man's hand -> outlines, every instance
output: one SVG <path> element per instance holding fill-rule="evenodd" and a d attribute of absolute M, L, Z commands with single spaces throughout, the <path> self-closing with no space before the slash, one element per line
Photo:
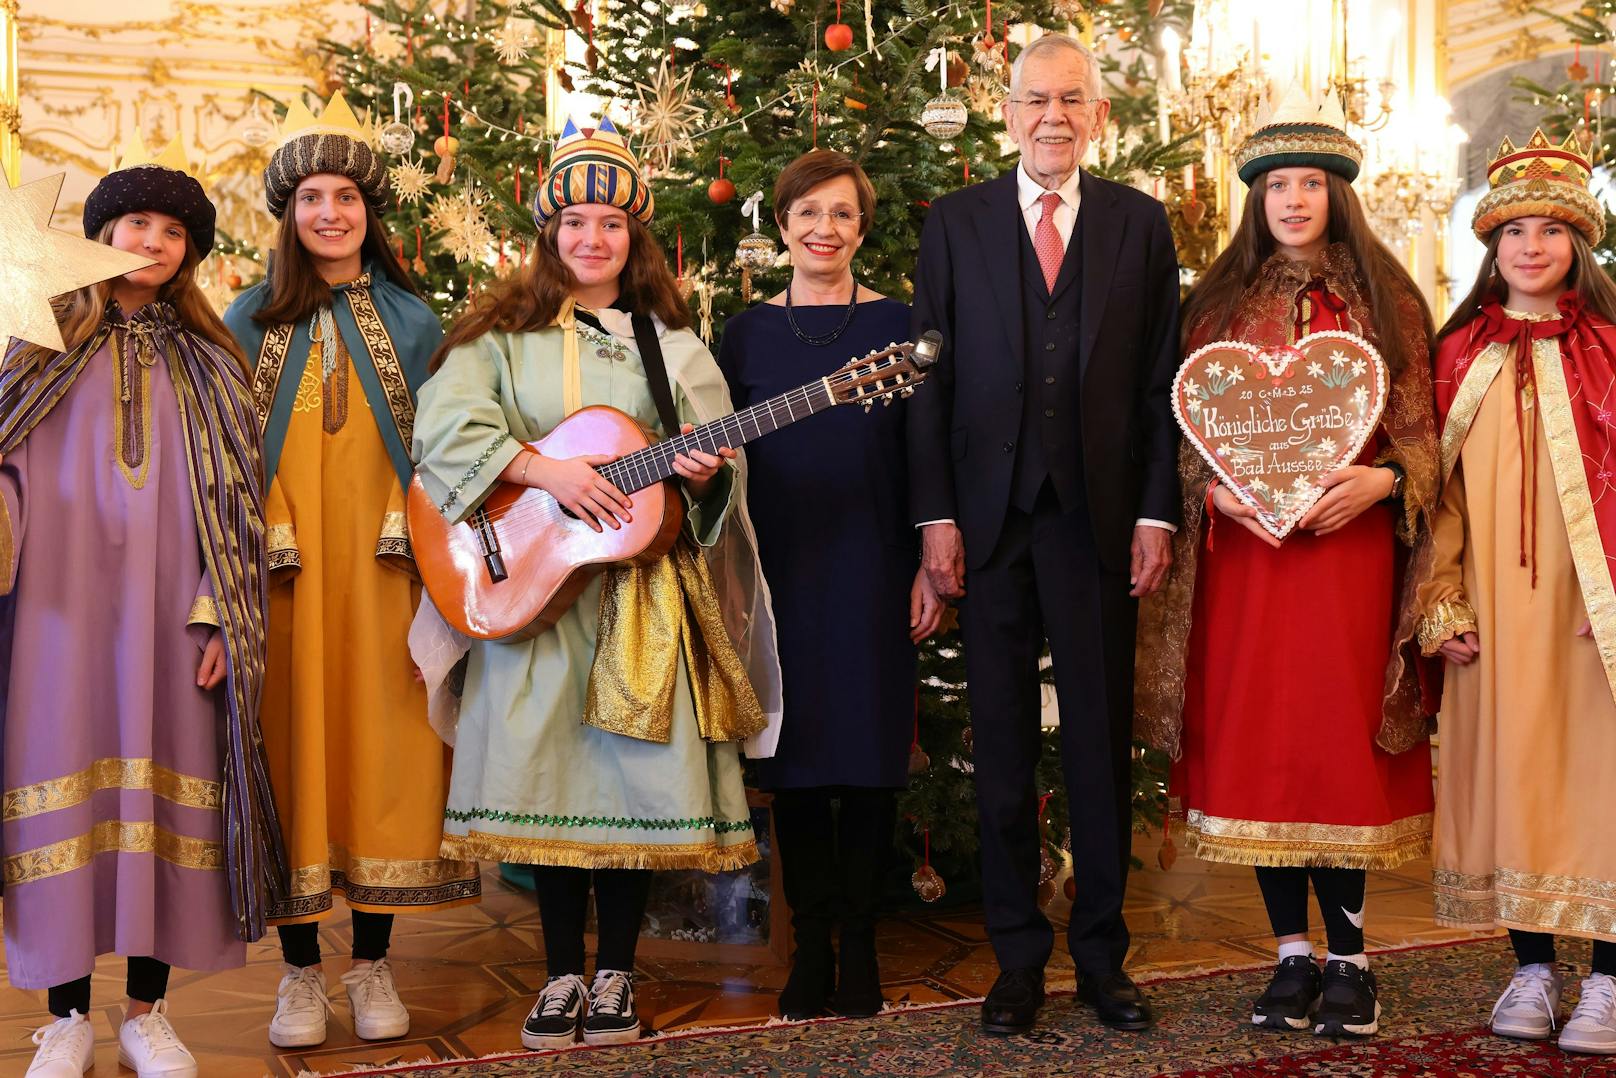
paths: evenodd
<path fill-rule="evenodd" d="M 927 573 L 923 569 L 916 572 L 911 591 L 911 609 L 910 634 L 912 643 L 918 644 L 936 633 L 939 628 L 946 606 L 938 597 Z"/>
<path fill-rule="evenodd" d="M 1140 524 L 1135 526 L 1131 547 L 1130 581 L 1132 588 L 1129 593 L 1132 597 L 1141 598 L 1154 593 L 1165 580 L 1172 561 L 1172 534 L 1164 528 L 1150 525 Z"/>
<path fill-rule="evenodd" d="M 965 595 L 964 583 L 965 563 L 962 537 L 956 524 L 949 522 L 926 524 L 922 529 L 922 566 L 939 598 L 950 600 L 961 598 Z"/>

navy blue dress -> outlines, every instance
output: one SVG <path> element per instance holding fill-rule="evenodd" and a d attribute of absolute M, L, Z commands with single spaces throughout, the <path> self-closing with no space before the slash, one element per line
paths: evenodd
<path fill-rule="evenodd" d="M 766 789 L 826 786 L 901 787 L 907 784 L 907 761 L 914 728 L 917 651 L 909 639 L 909 593 L 918 564 L 918 536 L 908 520 L 903 401 L 887 407 L 838 406 L 747 445 L 749 507 L 777 621 L 784 710 L 783 726 L 775 757 L 756 761 L 760 785 Z M 848 328 L 832 344 L 811 347 L 792 333 L 785 307 L 761 304 L 726 320 L 718 358 L 737 410 L 829 374 L 852 358 L 909 338 L 909 306 L 885 299 L 860 303 Z M 846 305 L 793 307 L 799 328 L 810 337 L 832 332 L 846 314 Z"/>

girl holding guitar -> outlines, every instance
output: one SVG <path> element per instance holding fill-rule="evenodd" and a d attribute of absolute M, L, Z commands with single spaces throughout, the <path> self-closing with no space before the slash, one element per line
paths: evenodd
<path fill-rule="evenodd" d="M 522 1030 L 529 1048 L 618 1043 L 641 1035 L 632 982 L 635 949 L 654 868 L 730 870 L 758 860 L 736 743 L 765 729 L 765 718 L 728 634 L 703 552 L 726 527 L 745 526 L 742 485 L 733 449 L 680 453 L 672 463 L 688 503 L 688 524 L 669 554 L 594 574 L 552 623 L 506 640 L 456 638 L 464 655 L 443 855 L 534 865 L 549 977 Z M 450 521 L 536 511 L 519 505 L 497 510 L 489 497 L 501 481 L 548 492 L 550 513 L 566 513 L 584 536 L 625 527 L 648 499 L 629 496 L 595 469 L 612 455 L 542 454 L 525 445 L 585 406 L 607 404 L 663 436 L 731 411 L 723 376 L 696 335 L 663 254 L 649 232 L 653 198 L 621 136 L 605 118 L 595 131 L 567 125 L 532 208 L 541 235 L 533 261 L 478 299 L 449 331 L 420 396 L 413 437 L 419 477 L 433 505 Z M 593 979 L 585 982 L 584 928 L 590 889 L 594 889 L 599 947 Z M 414 649 L 437 702 L 443 668 Z M 424 603 L 417 633 L 438 611 Z"/>

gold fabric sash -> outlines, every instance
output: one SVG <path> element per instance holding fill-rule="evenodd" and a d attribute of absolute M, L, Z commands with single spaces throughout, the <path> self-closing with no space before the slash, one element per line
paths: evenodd
<path fill-rule="evenodd" d="M 669 742 L 679 662 L 687 662 L 700 735 L 709 742 L 741 741 L 762 731 L 768 723 L 727 631 L 704 556 L 687 539 L 681 538 L 669 554 L 649 565 L 630 565 L 608 569 L 603 576 L 594 662 L 591 669 L 583 722 L 596 728 L 647 741 Z M 563 407 L 568 416 L 582 407 L 581 372 L 574 300 L 568 298 L 552 323 L 563 330 Z"/>
<path fill-rule="evenodd" d="M 701 738 L 711 742 L 741 741 L 765 729 L 766 719 L 725 626 L 704 556 L 689 540 L 682 538 L 668 555 L 651 564 L 612 568 L 603 577 L 596 650 L 588 686 L 584 722 L 596 728 L 648 741 L 668 743 L 680 661 L 686 663 Z"/>

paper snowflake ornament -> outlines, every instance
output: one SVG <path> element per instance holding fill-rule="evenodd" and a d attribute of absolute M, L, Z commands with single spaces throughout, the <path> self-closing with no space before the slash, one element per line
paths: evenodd
<path fill-rule="evenodd" d="M 440 194 L 433 199 L 427 220 L 436 233 L 441 233 L 443 246 L 454 256 L 457 263 L 467 262 L 482 255 L 495 240 L 488 224 L 485 211 L 487 195 L 468 186 L 455 194 Z"/>
<path fill-rule="evenodd" d="M 507 18 L 495 36 L 494 41 L 495 52 L 503 64 L 516 64 L 526 59 L 530 49 L 537 41 L 536 27 L 533 20 L 512 16 Z"/>
<path fill-rule="evenodd" d="M 0 341 L 13 337 L 59 351 L 64 347 L 50 298 L 151 265 L 150 259 L 49 226 L 65 173 L 50 176 L 13 189 L 8 182 L 0 182 Z"/>
<path fill-rule="evenodd" d="M 390 30 L 385 29 L 371 36 L 370 51 L 375 58 L 384 62 L 392 62 L 406 53 L 406 47 L 399 37 Z"/>
<path fill-rule="evenodd" d="M 695 67 L 687 66 L 683 75 L 675 75 L 666 59 L 659 64 L 652 82 L 636 84 L 638 103 L 632 128 L 640 143 L 640 156 L 643 166 L 650 172 L 664 171 L 671 167 L 679 152 L 694 149 L 692 137 L 704 120 L 705 110 L 694 102 L 690 84 Z"/>
<path fill-rule="evenodd" d="M 417 203 L 428 191 L 433 179 L 418 160 L 405 160 L 389 170 L 389 180 L 393 191 L 401 204 L 412 205 Z"/>

